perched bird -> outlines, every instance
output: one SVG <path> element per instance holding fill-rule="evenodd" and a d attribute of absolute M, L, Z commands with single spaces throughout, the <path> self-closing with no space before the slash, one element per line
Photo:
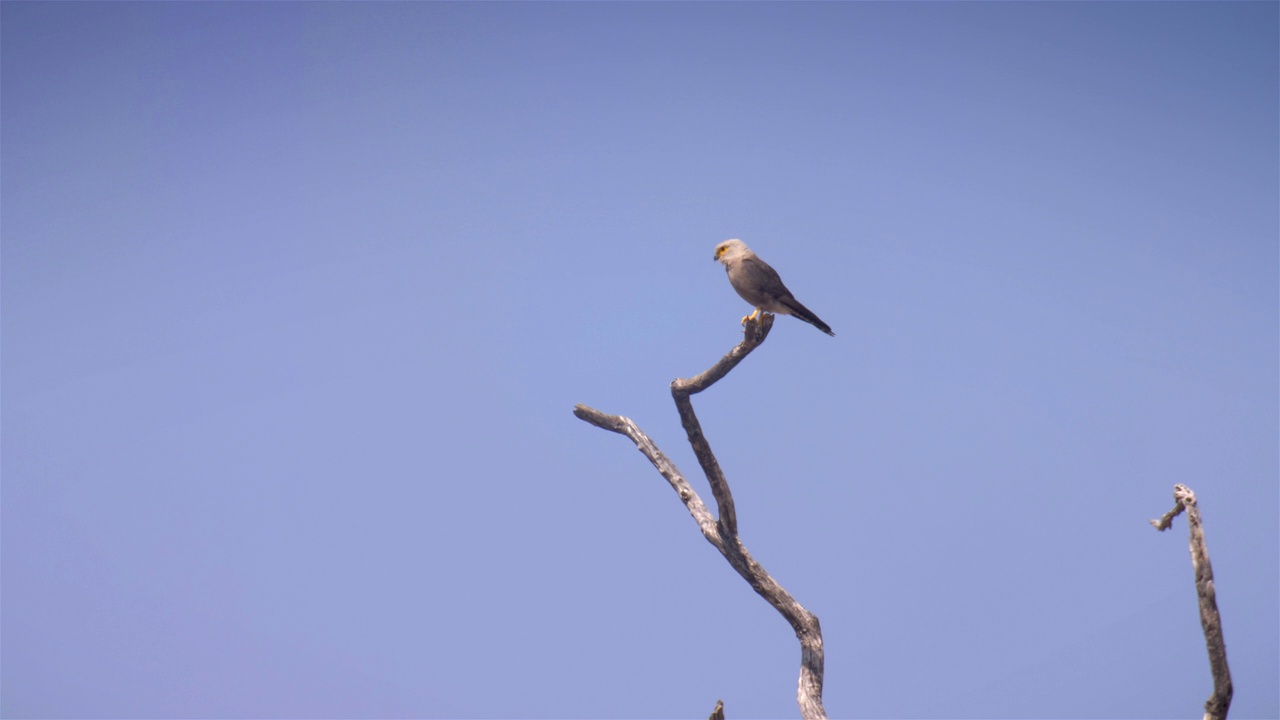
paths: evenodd
<path fill-rule="evenodd" d="M 761 259 L 740 240 L 732 239 L 720 243 L 715 247 L 714 259 L 724 264 L 730 283 L 740 296 L 756 309 L 752 314 L 743 318 L 742 323 L 755 318 L 762 312 L 791 315 L 811 324 L 828 335 L 835 336 L 830 327 L 798 301 L 786 287 L 775 270 Z"/>

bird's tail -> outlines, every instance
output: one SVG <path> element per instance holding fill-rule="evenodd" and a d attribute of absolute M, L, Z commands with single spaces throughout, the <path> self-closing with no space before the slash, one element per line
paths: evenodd
<path fill-rule="evenodd" d="M 790 310 L 792 315 L 814 326 L 823 332 L 831 336 L 835 335 L 831 328 L 811 311 L 794 299 L 786 299 L 781 302 Z"/>

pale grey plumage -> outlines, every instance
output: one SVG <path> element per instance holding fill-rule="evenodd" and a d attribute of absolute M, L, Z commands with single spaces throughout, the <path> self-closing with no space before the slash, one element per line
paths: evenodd
<path fill-rule="evenodd" d="M 835 336 L 830 327 L 798 301 L 786 287 L 775 270 L 761 259 L 740 240 L 731 239 L 718 244 L 715 250 L 714 259 L 724 264 L 731 284 L 740 296 L 756 309 L 744 322 L 762 312 L 791 315 L 811 324 L 829 335 Z"/>

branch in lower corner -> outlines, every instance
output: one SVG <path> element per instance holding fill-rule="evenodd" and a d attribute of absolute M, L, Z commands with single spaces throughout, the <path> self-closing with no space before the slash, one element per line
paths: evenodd
<path fill-rule="evenodd" d="M 1179 484 L 1174 487 L 1175 507 L 1159 520 L 1150 520 L 1151 524 L 1162 531 L 1170 527 L 1172 519 L 1183 512 L 1187 514 L 1190 536 L 1190 548 L 1202 627 L 1205 636 L 1215 690 L 1205 704 L 1205 720 L 1226 720 L 1233 693 L 1233 688 L 1227 659 L 1220 615 L 1216 603 L 1216 591 L 1196 496 L 1189 487 Z"/>

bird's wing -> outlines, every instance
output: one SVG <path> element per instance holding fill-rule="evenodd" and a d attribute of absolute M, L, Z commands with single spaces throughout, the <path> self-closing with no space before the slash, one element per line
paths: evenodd
<path fill-rule="evenodd" d="M 740 264 L 741 280 L 745 285 L 750 287 L 754 292 L 776 300 L 780 300 L 791 295 L 778 274 L 773 268 L 757 256 L 752 255 L 743 259 Z"/>

